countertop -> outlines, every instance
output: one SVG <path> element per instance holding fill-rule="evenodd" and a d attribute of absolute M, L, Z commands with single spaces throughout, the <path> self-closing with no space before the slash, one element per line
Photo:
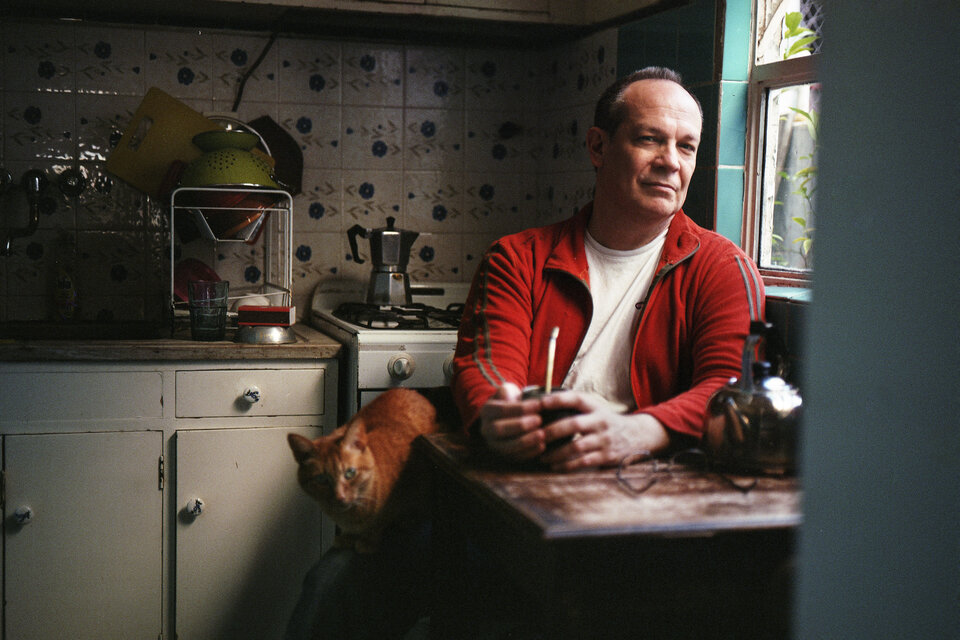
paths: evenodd
<path fill-rule="evenodd" d="M 34 362 L 131 361 L 301 359 L 324 359 L 337 357 L 342 346 L 333 339 L 304 324 L 296 324 L 293 329 L 297 339 L 296 343 L 263 345 L 241 344 L 233 341 L 234 331 L 229 331 L 224 341 L 202 342 L 190 340 L 189 330 L 166 338 L 122 339 L 0 339 L 0 362 Z"/>

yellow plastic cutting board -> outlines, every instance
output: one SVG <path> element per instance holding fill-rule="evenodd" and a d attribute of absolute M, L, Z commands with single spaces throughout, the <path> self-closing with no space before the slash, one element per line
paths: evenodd
<path fill-rule="evenodd" d="M 192 142 L 192 137 L 201 132 L 221 128 L 218 124 L 155 87 L 149 89 L 119 143 L 106 161 L 106 169 L 115 176 L 153 197 L 159 197 L 160 187 L 173 161 L 190 162 L 202 153 Z"/>

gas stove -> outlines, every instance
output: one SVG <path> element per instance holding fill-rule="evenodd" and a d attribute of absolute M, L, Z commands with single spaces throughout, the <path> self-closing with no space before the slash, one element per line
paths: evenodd
<path fill-rule="evenodd" d="M 364 302 L 343 302 L 332 311 L 334 317 L 364 329 L 383 330 L 389 329 L 398 330 L 457 330 L 464 307 L 463 303 L 451 303 L 443 309 L 422 303 L 383 306 Z"/>
<path fill-rule="evenodd" d="M 387 389 L 395 387 L 430 389 L 448 385 L 452 374 L 452 361 L 457 338 L 457 330 L 469 287 L 469 283 L 446 283 L 411 287 L 412 303 L 402 305 L 378 305 L 365 303 L 366 287 L 347 287 L 340 283 L 323 283 L 316 288 L 312 297 L 309 323 L 316 329 L 332 337 L 343 345 L 340 358 L 340 424 L 344 422 L 362 406 Z"/>

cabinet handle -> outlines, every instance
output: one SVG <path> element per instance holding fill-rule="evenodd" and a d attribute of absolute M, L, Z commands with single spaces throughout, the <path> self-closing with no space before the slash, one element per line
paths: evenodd
<path fill-rule="evenodd" d="M 258 387 L 252 386 L 245 389 L 242 395 L 243 400 L 247 402 L 252 405 L 259 402 L 261 398 L 261 393 Z"/>
<path fill-rule="evenodd" d="M 205 506 L 203 500 L 199 498 L 191 498 L 187 503 L 185 509 L 187 514 L 193 517 L 197 517 L 201 515 Z"/>
<path fill-rule="evenodd" d="M 21 526 L 31 523 L 34 517 L 34 512 L 30 506 L 24 505 L 16 508 L 13 515 L 14 521 L 16 524 Z"/>

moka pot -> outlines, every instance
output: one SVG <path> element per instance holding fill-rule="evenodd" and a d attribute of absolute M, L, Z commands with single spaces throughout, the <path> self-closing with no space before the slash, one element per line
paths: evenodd
<path fill-rule="evenodd" d="M 369 239 L 370 245 L 370 259 L 373 265 L 367 292 L 366 302 L 380 306 L 407 305 L 411 303 L 411 295 L 409 275 L 406 271 L 412 246 L 420 233 L 395 228 L 395 218 L 387 217 L 387 227 L 368 229 L 360 225 L 351 226 L 347 233 L 353 259 L 358 265 L 364 262 L 358 253 L 357 236 Z"/>

